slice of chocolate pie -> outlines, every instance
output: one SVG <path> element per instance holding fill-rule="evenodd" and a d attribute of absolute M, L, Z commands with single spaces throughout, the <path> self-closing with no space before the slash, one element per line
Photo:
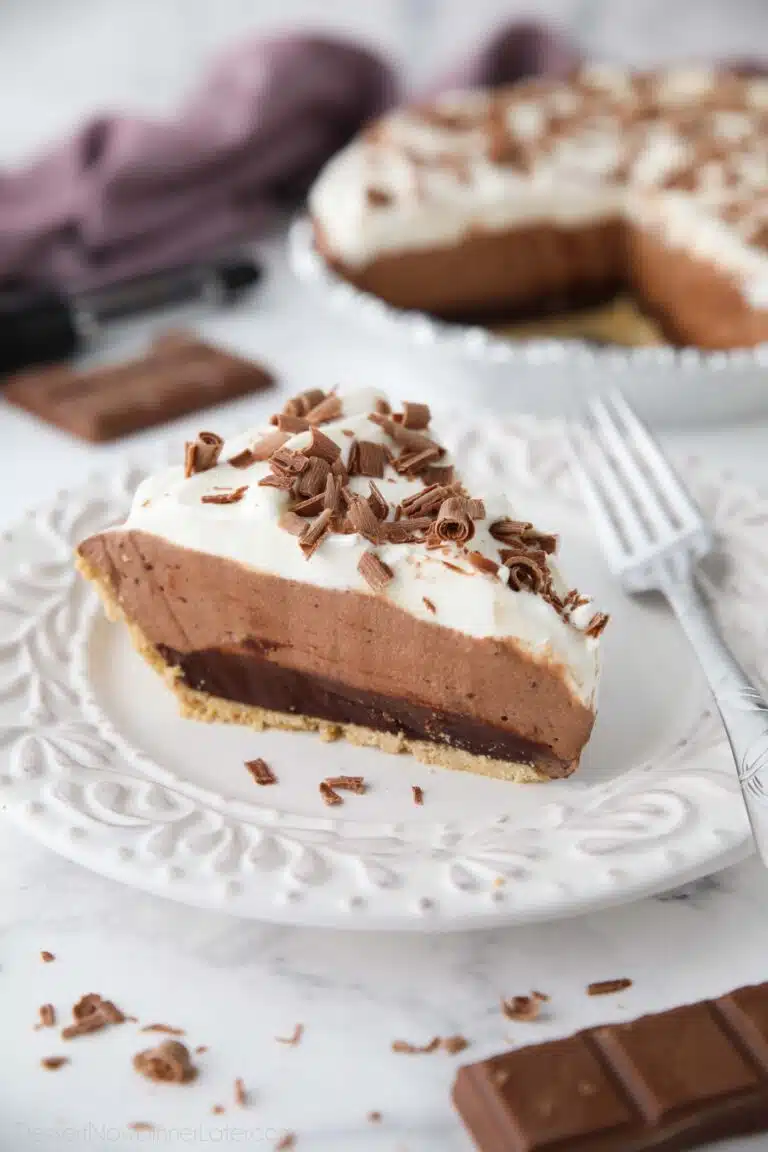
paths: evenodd
<path fill-rule="evenodd" d="M 78 568 L 98 587 L 110 618 L 124 618 L 140 653 L 166 677 L 187 717 L 265 727 L 306 729 L 391 751 L 410 752 L 425 762 L 520 781 L 560 778 L 572 773 L 593 726 L 598 639 L 607 618 L 563 583 L 552 561 L 557 539 L 516 518 L 500 493 L 480 499 L 463 487 L 445 450 L 430 436 L 428 407 L 413 402 L 394 414 L 383 399 L 372 392 L 344 397 L 312 390 L 291 400 L 267 429 L 225 442 L 210 432 L 187 445 L 184 463 L 142 482 L 125 525 L 93 535 L 78 548 Z"/>

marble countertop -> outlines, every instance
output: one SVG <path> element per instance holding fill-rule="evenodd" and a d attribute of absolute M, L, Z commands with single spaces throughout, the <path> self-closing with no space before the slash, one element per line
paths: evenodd
<path fill-rule="evenodd" d="M 5 1040 L 0 1059 L 0 1148 L 54 1150 L 221 1144 L 271 1148 L 285 1129 L 297 1132 L 297 1152 L 466 1152 L 470 1145 L 450 1107 L 449 1088 L 458 1062 L 605 1020 L 622 1019 L 768 977 L 768 878 L 756 859 L 677 893 L 572 921 L 462 935 L 357 934 L 264 926 L 175 905 L 117 885 L 70 864 L 3 824 L 0 850 L 0 1008 Z M 344 325 L 293 284 L 275 246 L 268 247 L 269 275 L 266 284 L 231 314 L 200 320 L 204 333 L 265 357 L 280 371 L 283 391 L 342 382 L 392 385 L 396 395 L 420 395 L 420 372 L 406 351 Z M 36 502 L 125 454 L 148 454 L 170 434 L 179 441 L 201 424 L 197 416 L 114 447 L 86 448 L 0 403 L 0 528 Z M 207 1044 L 196 1083 L 184 1087 L 147 1085 L 131 1069 L 131 1055 L 154 1041 L 131 1023 L 71 1042 L 71 1064 L 54 1073 L 40 1069 L 40 1058 L 63 1051 L 56 1032 L 33 1029 L 39 1004 L 51 1001 L 63 1017 L 83 992 L 99 992 L 145 1023 L 158 1021 L 185 1028 L 190 1045 Z M 666 437 L 679 450 L 695 452 L 757 484 L 768 482 L 768 421 L 727 429 L 679 430 Z M 499 1012 L 499 999 L 536 988 L 552 996 L 542 1020 L 509 1024 Z M 466 1056 L 394 1054 L 390 1042 L 398 1037 L 415 1042 L 460 1032 L 472 1042 Z M 275 404 L 270 400 L 238 402 L 215 419 L 223 431 Z M 594 1000 L 584 992 L 589 981 L 630 976 L 633 987 L 619 995 Z M 124 352 L 147 338 L 148 325 L 116 331 L 109 353 Z M 243 1077 L 252 1101 L 246 1110 L 233 1106 L 234 1078 Z M 306 1033 L 297 1048 L 276 1043 L 301 1021 Z M 734 1142 L 731 1149 L 765 1146 L 760 1140 Z M 152 1122 L 154 1132 L 137 1132 L 128 1124 Z M 55 953 L 55 963 L 41 963 L 41 949 Z M 383 1113 L 379 1125 L 366 1120 L 370 1110 Z"/>

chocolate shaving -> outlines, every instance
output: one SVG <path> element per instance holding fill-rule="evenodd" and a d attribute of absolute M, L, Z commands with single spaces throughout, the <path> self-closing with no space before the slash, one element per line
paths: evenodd
<path fill-rule="evenodd" d="M 392 1044 L 392 1051 L 397 1053 L 412 1054 L 429 1054 L 438 1050 L 441 1044 L 441 1038 L 436 1036 L 429 1042 L 422 1046 L 415 1045 L 409 1042 L 401 1040 L 395 1040 Z"/>
<path fill-rule="evenodd" d="M 37 1029 L 56 1026 L 56 1014 L 54 1006 L 49 1003 L 39 1006 L 39 1021 L 35 1028 Z"/>
<path fill-rule="evenodd" d="M 463 1051 L 469 1047 L 469 1042 L 463 1035 L 453 1035 L 442 1040 L 442 1046 L 444 1050 L 453 1055 Z"/>
<path fill-rule="evenodd" d="M 356 794 L 364 794 L 367 790 L 364 777 L 360 776 L 338 776 L 326 778 L 325 782 L 329 787 L 335 790 L 343 790 L 350 791 Z"/>
<path fill-rule="evenodd" d="M 480 520 L 485 519 L 486 513 L 484 502 L 480 499 L 474 498 L 469 498 L 467 502 L 467 509 L 468 513 L 473 520 Z"/>
<path fill-rule="evenodd" d="M 202 1054 L 208 1051 L 208 1045 L 197 1045 L 194 1050 L 195 1054 Z"/>
<path fill-rule="evenodd" d="M 416 518 L 387 522 L 382 525 L 382 531 L 385 539 L 391 543 L 400 543 L 423 542 L 425 534 L 432 526 L 434 521 L 429 517 L 414 517 Z"/>
<path fill-rule="evenodd" d="M 372 511 L 378 520 L 383 521 L 387 518 L 390 506 L 372 479 L 369 483 L 369 495 L 367 499 L 370 507 Z"/>
<path fill-rule="evenodd" d="M 375 401 L 375 411 L 377 415 L 389 415 L 391 412 L 391 408 L 387 400 L 383 397 L 378 397 Z"/>
<path fill-rule="evenodd" d="M 40 954 L 41 960 L 45 963 L 49 963 L 55 961 L 55 955 L 51 952 L 47 950 L 43 950 Z"/>
<path fill-rule="evenodd" d="M 529 996 L 515 996 L 509 999 L 501 999 L 501 1009 L 504 1016 L 508 1019 L 523 1022 L 529 1022 L 539 1018 L 543 998 L 534 991 Z"/>
<path fill-rule="evenodd" d="M 449 465 L 441 465 L 439 466 L 432 465 L 422 470 L 421 476 L 425 483 L 449 486 L 455 483 L 456 476 L 454 467 Z"/>
<path fill-rule="evenodd" d="M 474 526 L 468 511 L 468 501 L 465 497 L 453 496 L 447 499 L 441 504 L 433 530 L 434 536 L 441 541 L 453 541 L 460 544 L 467 543 L 474 536 Z"/>
<path fill-rule="evenodd" d="M 373 207 L 379 208 L 388 206 L 393 202 L 394 198 L 391 193 L 377 187 L 369 187 L 366 191 L 366 198 L 368 203 Z"/>
<path fill-rule="evenodd" d="M 423 806 L 424 800 L 424 794 L 423 789 L 419 786 L 412 786 L 412 791 L 414 803 L 418 806 Z"/>
<path fill-rule="evenodd" d="M 306 529 L 299 541 L 299 545 L 306 559 L 312 556 L 329 532 L 332 515 L 329 509 L 324 509 Z"/>
<path fill-rule="evenodd" d="M 320 458 L 326 461 L 330 465 L 338 458 L 340 457 L 341 449 L 334 441 L 323 433 L 316 427 L 312 427 L 310 442 L 308 446 L 303 450 L 307 456 Z"/>
<path fill-rule="evenodd" d="M 330 510 L 334 517 L 339 517 L 342 513 L 345 506 L 342 500 L 342 481 L 341 477 L 329 472 L 326 478 L 326 482 L 323 496 L 322 507 Z"/>
<path fill-rule="evenodd" d="M 423 602 L 428 611 L 436 615 L 437 611 L 436 607 L 433 601 L 426 597 L 422 597 Z"/>
<path fill-rule="evenodd" d="M 305 497 L 324 496 L 327 478 L 330 474 L 330 465 L 326 459 L 317 456 L 310 458 L 309 466 L 299 478 L 296 488 L 297 495 Z"/>
<path fill-rule="evenodd" d="M 302 418 L 326 398 L 326 393 L 320 389 L 310 389 L 298 394 L 287 401 L 282 410 L 282 415 Z M 272 423 L 278 423 L 278 416 L 272 416 Z"/>
<path fill-rule="evenodd" d="M 178 1041 L 165 1041 L 156 1047 L 137 1053 L 133 1058 L 134 1069 L 145 1078 L 155 1082 L 178 1083 L 186 1083 L 196 1078 L 197 1070 L 191 1062 L 189 1051 L 185 1045 Z"/>
<path fill-rule="evenodd" d="M 293 477 L 301 475 L 310 466 L 310 460 L 304 453 L 282 446 L 270 455 L 269 462 L 272 470 L 279 473 L 284 473 Z"/>
<path fill-rule="evenodd" d="M 597 612 L 590 620 L 585 631 L 585 635 L 594 638 L 599 637 L 608 623 L 610 618 L 608 614 L 601 612 Z"/>
<path fill-rule="evenodd" d="M 382 1119 L 382 1113 L 379 1111 L 370 1111 L 367 1116 L 368 1121 L 371 1123 L 380 1123 Z"/>
<path fill-rule="evenodd" d="M 305 415 L 310 425 L 320 425 L 334 420 L 340 418 L 343 414 L 343 407 L 341 399 L 337 395 L 330 394 L 308 411 Z"/>
<path fill-rule="evenodd" d="M 104 999 L 98 994 L 86 994 L 74 1005 L 72 1011 L 74 1023 L 65 1027 L 61 1033 L 61 1038 L 67 1040 L 99 1030 L 111 1024 L 123 1023 L 126 1018 L 122 1012 L 113 1002 Z"/>
<path fill-rule="evenodd" d="M 282 513 L 279 518 L 278 523 L 279 527 L 290 534 L 299 537 L 303 534 L 307 527 L 307 522 L 303 517 L 294 510 L 289 510 Z M 322 509 L 322 502 L 316 509 L 312 508 L 312 514 Z M 313 498 L 313 504 L 320 498 Z M 310 500 L 305 503 L 309 504 Z"/>
<path fill-rule="evenodd" d="M 126 1126 L 128 1129 L 139 1132 L 145 1132 L 154 1131 L 154 1125 L 150 1122 L 138 1121 L 136 1122 L 129 1122 Z"/>
<path fill-rule="evenodd" d="M 381 591 L 394 579 L 394 574 L 391 568 L 387 565 L 374 553 L 366 550 L 361 556 L 357 566 L 358 571 L 372 589 L 377 592 Z"/>
<path fill-rule="evenodd" d="M 393 415 L 393 420 L 407 429 L 418 430 L 422 430 L 428 427 L 431 419 L 431 414 L 429 406 L 423 403 L 403 402 L 403 413 Z"/>
<path fill-rule="evenodd" d="M 534 553 L 512 552 L 506 555 L 502 554 L 503 564 L 509 571 L 508 583 L 510 587 L 516 591 L 525 589 L 538 594 L 546 586 L 548 571 L 545 563 L 543 566 Z"/>
<path fill-rule="evenodd" d="M 187 442 L 185 446 L 184 471 L 185 478 L 211 469 L 217 464 L 224 442 L 222 438 L 215 433 L 207 432 L 200 432 L 194 442 Z"/>
<path fill-rule="evenodd" d="M 235 468 L 242 469 L 250 466 L 255 463 L 267 460 L 286 443 L 289 438 L 288 432 L 276 431 L 268 434 L 249 448 L 244 450 L 229 459 L 228 463 Z"/>
<path fill-rule="evenodd" d="M 279 1140 L 277 1144 L 274 1146 L 275 1152 L 291 1152 L 296 1146 L 296 1135 L 292 1132 L 286 1132 Z"/>
<path fill-rule="evenodd" d="M 315 517 L 327 507 L 324 493 L 319 493 L 292 506 L 290 512 L 301 518 Z M 306 527 L 306 521 L 302 526 L 302 532 Z"/>
<path fill-rule="evenodd" d="M 300 1023 L 295 1025 L 293 1033 L 287 1037 L 275 1037 L 277 1042 L 290 1046 L 296 1046 L 301 1042 L 304 1031 L 304 1025 Z"/>
<path fill-rule="evenodd" d="M 634 982 L 628 978 L 618 978 L 609 980 L 590 983 L 587 988 L 587 994 L 590 996 L 596 996 L 612 994 L 623 991 L 631 987 Z"/>
<path fill-rule="evenodd" d="M 382 534 L 380 523 L 367 501 L 361 497 L 354 495 L 349 498 L 347 516 L 348 520 L 354 531 L 374 543 L 380 543 Z"/>
<path fill-rule="evenodd" d="M 467 559 L 472 566 L 480 571 L 494 576 L 498 574 L 499 564 L 491 559 L 476 551 L 472 551 L 467 554 Z"/>
<path fill-rule="evenodd" d="M 248 1103 L 248 1096 L 243 1079 L 238 1077 L 234 1082 L 234 1100 L 236 1105 L 240 1107 L 246 1107 Z"/>
<path fill-rule="evenodd" d="M 224 1114 L 225 1110 L 224 1106 L 220 1104 L 216 1104 L 211 1107 L 211 1113 L 215 1115 L 219 1115 Z"/>
<path fill-rule="evenodd" d="M 394 462 L 395 470 L 400 474 L 411 476 L 418 475 L 424 467 L 439 456 L 441 450 L 436 446 L 413 451 L 405 449 Z"/>
<path fill-rule="evenodd" d="M 154 1023 L 141 1027 L 140 1032 L 148 1032 L 161 1033 L 176 1036 L 182 1036 L 186 1034 L 184 1029 L 175 1027 L 161 1023 Z"/>
<path fill-rule="evenodd" d="M 310 426 L 309 422 L 303 417 L 281 413 L 276 416 L 273 421 L 281 432 L 285 432 L 293 435 L 308 430 Z"/>
<path fill-rule="evenodd" d="M 438 484 L 431 484 L 420 491 L 404 498 L 398 506 L 398 510 L 402 516 L 415 516 L 436 513 L 444 501 L 455 494 L 450 487 Z"/>
<path fill-rule="evenodd" d="M 531 523 L 512 520 L 511 518 L 505 517 L 493 522 L 490 526 L 489 531 L 492 537 L 501 543 L 510 546 L 524 544 L 540 550 L 548 554 L 555 554 L 557 547 L 557 536 L 537 531 Z"/>
<path fill-rule="evenodd" d="M 343 799 L 325 780 L 319 784 L 319 791 L 324 801 L 327 806 L 338 806 L 343 803 Z"/>
<path fill-rule="evenodd" d="M 387 456 L 387 451 L 383 445 L 372 441 L 355 439 L 352 443 L 348 460 L 348 470 L 350 475 L 361 475 L 369 477 L 383 478 Z"/>
<path fill-rule="evenodd" d="M 265 760 L 258 758 L 253 760 L 245 762 L 245 766 L 257 784 L 263 786 L 273 785 L 277 782 L 277 778 Z"/>
<path fill-rule="evenodd" d="M 56 1070 L 69 1063 L 69 1058 L 64 1056 L 52 1056 L 41 1059 L 40 1063 L 42 1067 L 48 1070 Z"/>
<path fill-rule="evenodd" d="M 206 494 L 201 497 L 201 502 L 206 504 L 225 505 L 236 503 L 240 501 L 248 489 L 247 484 L 236 489 L 226 492 Z"/>

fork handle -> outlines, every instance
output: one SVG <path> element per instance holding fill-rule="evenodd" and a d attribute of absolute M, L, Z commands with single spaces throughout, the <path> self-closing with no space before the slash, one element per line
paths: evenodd
<path fill-rule="evenodd" d="M 698 658 L 719 710 L 735 761 L 740 783 L 757 843 L 763 857 L 768 860 L 768 704 L 753 684 L 721 636 L 710 608 L 693 576 L 680 581 L 667 575 L 662 582 L 662 588 Z"/>

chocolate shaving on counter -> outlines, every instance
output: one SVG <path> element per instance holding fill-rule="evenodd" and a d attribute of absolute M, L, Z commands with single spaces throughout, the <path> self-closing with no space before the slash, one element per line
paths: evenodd
<path fill-rule="evenodd" d="M 450 541 L 462 544 L 466 543 L 473 538 L 475 529 L 468 508 L 469 501 L 465 497 L 453 496 L 445 500 L 440 506 L 433 529 L 434 536 L 440 541 Z"/>
<path fill-rule="evenodd" d="M 142 1051 L 133 1056 L 133 1067 L 140 1074 L 153 1082 L 186 1083 L 196 1078 L 197 1070 L 191 1061 L 188 1047 L 179 1041 L 169 1040 L 152 1049 Z"/>
<path fill-rule="evenodd" d="M 377 187 L 369 187 L 366 191 L 366 198 L 369 204 L 373 207 L 385 207 L 389 205 L 393 202 L 394 198 L 392 194 Z"/>
<path fill-rule="evenodd" d="M 539 1017 L 543 1000 L 537 993 L 534 992 L 527 996 L 520 995 L 501 1000 L 501 1009 L 504 1016 L 508 1019 L 520 1022 L 529 1022 L 535 1020 Z"/>
<path fill-rule="evenodd" d="M 287 432 L 277 431 L 268 434 L 249 448 L 244 450 L 232 457 L 227 462 L 233 467 L 243 469 L 257 462 L 262 462 L 267 460 L 287 442 L 290 437 Z"/>
<path fill-rule="evenodd" d="M 476 551 L 472 551 L 467 554 L 467 559 L 472 566 L 480 571 L 494 576 L 498 573 L 500 565 L 491 559 Z"/>
<path fill-rule="evenodd" d="M 308 526 L 299 541 L 299 545 L 306 559 L 311 557 L 329 533 L 331 524 L 332 514 L 329 509 L 325 509 Z"/>
<path fill-rule="evenodd" d="M 415 1045 L 409 1042 L 401 1040 L 395 1040 L 392 1044 L 392 1051 L 397 1053 L 410 1054 L 429 1054 L 438 1050 L 441 1044 L 441 1038 L 436 1036 L 429 1042 L 422 1046 Z"/>
<path fill-rule="evenodd" d="M 48 1070 L 57 1070 L 70 1062 L 68 1057 L 64 1056 L 52 1056 L 41 1059 L 40 1063 L 42 1067 Z"/>
<path fill-rule="evenodd" d="M 286 1132 L 274 1147 L 274 1152 L 291 1152 L 296 1146 L 297 1138 L 294 1132 Z"/>
<path fill-rule="evenodd" d="M 279 1043 L 290 1046 L 296 1046 L 301 1042 L 304 1031 L 304 1025 L 300 1023 L 295 1025 L 293 1033 L 287 1037 L 275 1037 L 276 1041 Z"/>
<path fill-rule="evenodd" d="M 61 1038 L 67 1040 L 96 1031 L 100 1030 L 109 1025 L 123 1023 L 126 1018 L 122 1012 L 113 1002 L 104 999 L 98 994 L 86 994 L 73 1006 L 72 1013 L 75 1022 L 62 1029 Z"/>
<path fill-rule="evenodd" d="M 40 954 L 40 959 L 45 963 L 49 963 L 54 961 L 56 957 L 53 953 L 47 950 L 43 950 Z"/>
<path fill-rule="evenodd" d="M 277 783 L 277 778 L 265 760 L 261 758 L 256 759 L 245 762 L 245 766 L 257 784 L 263 786 L 271 785 Z"/>
<path fill-rule="evenodd" d="M 610 618 L 607 613 L 598 612 L 593 616 L 585 630 L 585 635 L 594 638 L 599 637 L 608 623 Z"/>
<path fill-rule="evenodd" d="M 343 414 L 343 407 L 341 399 L 334 394 L 330 394 L 312 408 L 305 414 L 306 418 L 311 425 L 320 425 L 340 418 Z"/>
<path fill-rule="evenodd" d="M 186 1034 L 185 1029 L 175 1027 L 162 1023 L 154 1023 L 142 1027 L 139 1031 L 146 1032 L 161 1033 L 176 1036 L 182 1036 Z"/>
<path fill-rule="evenodd" d="M 222 438 L 213 432 L 199 432 L 196 441 L 185 443 L 184 472 L 185 478 L 212 469 L 217 464 L 224 442 Z"/>
<path fill-rule="evenodd" d="M 419 786 L 412 786 L 412 791 L 414 803 L 418 806 L 423 806 L 424 800 L 424 794 L 423 789 Z"/>
<path fill-rule="evenodd" d="M 414 430 L 422 430 L 428 428 L 431 418 L 431 414 L 429 406 L 423 403 L 403 402 L 403 412 L 392 417 L 394 421 L 402 425 L 404 428 Z"/>
<path fill-rule="evenodd" d="M 248 489 L 247 484 L 236 489 L 226 492 L 206 494 L 201 497 L 201 502 L 206 504 L 225 505 L 237 503 L 241 500 Z"/>
<path fill-rule="evenodd" d="M 631 987 L 633 982 L 630 978 L 617 978 L 615 979 L 607 980 L 590 983 L 587 987 L 587 994 L 590 996 L 597 996 L 613 994 L 623 991 Z"/>
<path fill-rule="evenodd" d="M 338 806 L 343 804 L 343 799 L 325 780 L 319 784 L 319 792 L 327 806 Z"/>
<path fill-rule="evenodd" d="M 282 415 L 306 418 L 306 414 L 326 398 L 326 393 L 320 389 L 311 389 L 298 394 L 287 401 L 282 410 Z M 278 422 L 278 416 L 274 415 L 271 420 L 273 424 Z"/>
<path fill-rule="evenodd" d="M 350 791 L 356 794 L 364 794 L 367 789 L 364 777 L 360 776 L 338 776 L 326 778 L 325 783 L 331 788 L 335 790 L 343 790 Z"/>
<path fill-rule="evenodd" d="M 309 458 L 309 466 L 298 479 L 295 489 L 297 495 L 308 498 L 324 495 L 327 479 L 330 474 L 330 466 L 327 460 L 318 456 Z"/>
<path fill-rule="evenodd" d="M 366 550 L 361 556 L 357 566 L 358 571 L 372 590 L 378 592 L 387 587 L 394 577 L 392 569 L 387 565 L 374 553 Z"/>
<path fill-rule="evenodd" d="M 389 505 L 381 492 L 374 482 L 370 479 L 369 486 L 369 494 L 367 500 L 372 511 L 378 520 L 383 521 L 387 518 L 389 511 Z"/>
<path fill-rule="evenodd" d="M 248 1103 L 248 1094 L 243 1079 L 238 1077 L 234 1082 L 234 1100 L 236 1105 L 240 1107 L 246 1107 Z"/>
<path fill-rule="evenodd" d="M 278 429 L 282 432 L 286 432 L 292 435 L 308 430 L 310 426 L 309 422 L 303 417 L 290 415 L 282 413 L 274 417 L 272 422 L 277 424 Z"/>
<path fill-rule="evenodd" d="M 54 1006 L 49 1003 L 39 1006 L 39 1020 L 35 1027 L 37 1029 L 56 1026 L 56 1014 Z"/>
<path fill-rule="evenodd" d="M 426 597 L 422 597 L 422 600 L 427 610 L 436 615 L 437 611 L 436 607 L 433 601 Z"/>
<path fill-rule="evenodd" d="M 469 1047 L 469 1042 L 463 1035 L 456 1035 L 447 1037 L 442 1040 L 442 1046 L 444 1050 L 453 1055 L 463 1051 Z"/>
<path fill-rule="evenodd" d="M 303 451 L 309 456 L 323 459 L 330 465 L 338 458 L 340 457 L 341 449 L 335 442 L 316 427 L 312 427 L 310 443 Z"/>
<path fill-rule="evenodd" d="M 384 445 L 371 441 L 354 439 L 351 445 L 348 461 L 349 476 L 358 475 L 377 478 L 383 478 L 387 459 L 387 451 Z"/>
<path fill-rule="evenodd" d="M 290 534 L 300 538 L 307 528 L 307 522 L 302 515 L 293 510 L 289 510 L 282 513 L 278 520 L 279 527 Z M 316 509 L 318 512 L 322 510 L 322 504 Z"/>
<path fill-rule="evenodd" d="M 349 499 L 349 504 L 347 512 L 347 518 L 354 531 L 375 544 L 380 543 L 382 538 L 381 525 L 366 499 L 353 494 Z"/>

